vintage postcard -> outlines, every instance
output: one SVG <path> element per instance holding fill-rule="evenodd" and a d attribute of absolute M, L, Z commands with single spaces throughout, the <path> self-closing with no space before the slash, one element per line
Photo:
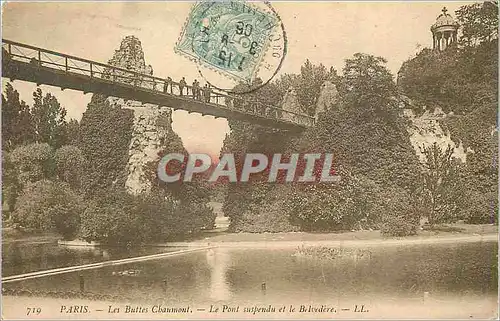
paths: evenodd
<path fill-rule="evenodd" d="M 370 1 L 224 1 L 53 1 L 2 1 L 1 110 L 2 225 L 1 316 L 3 320 L 96 319 L 498 319 L 498 1 Z"/>

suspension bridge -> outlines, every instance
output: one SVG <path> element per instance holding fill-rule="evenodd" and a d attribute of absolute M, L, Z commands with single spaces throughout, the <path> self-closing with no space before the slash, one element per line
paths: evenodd
<path fill-rule="evenodd" d="M 193 113 L 243 121 L 264 126 L 294 131 L 299 131 L 314 125 L 314 117 L 294 112 L 275 106 L 266 105 L 260 102 L 247 99 L 243 95 L 232 95 L 212 88 L 208 94 L 200 95 L 189 85 L 184 86 L 167 78 L 162 78 L 86 59 L 9 40 L 2 39 L 2 76 L 14 80 L 19 80 L 58 87 L 62 89 L 69 89 L 115 97 L 183 110 Z"/>

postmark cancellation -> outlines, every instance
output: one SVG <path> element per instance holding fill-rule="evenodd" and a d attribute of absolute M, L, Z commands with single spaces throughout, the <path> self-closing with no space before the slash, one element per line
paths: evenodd
<path fill-rule="evenodd" d="M 175 51 L 198 63 L 200 67 L 216 71 L 234 80 L 250 83 L 254 80 L 263 61 L 279 20 L 272 11 L 266 10 L 255 5 L 241 1 L 203 1 L 194 4 L 175 47 Z"/>

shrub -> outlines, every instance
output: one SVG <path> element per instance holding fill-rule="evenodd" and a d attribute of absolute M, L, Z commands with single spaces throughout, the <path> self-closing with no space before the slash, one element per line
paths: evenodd
<path fill-rule="evenodd" d="M 24 186 L 30 182 L 35 182 L 44 179 L 48 179 L 52 177 L 54 167 L 53 158 L 53 149 L 46 143 L 32 143 L 34 144 L 25 145 L 18 147 L 11 152 L 11 161 L 15 164 L 18 174 L 19 182 Z"/>
<path fill-rule="evenodd" d="M 399 237 L 413 235 L 417 234 L 417 225 L 409 222 L 405 216 L 388 216 L 383 219 L 380 230 L 382 235 L 389 236 L 394 236 Z"/>
<path fill-rule="evenodd" d="M 59 179 L 60 180 L 67 183 L 73 187 L 73 188 L 78 189 L 81 187 L 81 182 L 83 170 L 84 162 L 84 158 L 81 151 L 78 147 L 69 145 L 65 145 L 58 149 L 55 153 L 56 174 Z"/>
<path fill-rule="evenodd" d="M 96 94 L 92 96 L 91 101 L 83 115 L 80 123 L 79 134 L 79 147 L 85 159 L 85 175 L 82 181 L 82 186 L 86 197 L 90 198 L 106 192 L 110 187 L 123 188 L 127 177 L 126 169 L 129 158 L 129 151 L 133 128 L 134 115 L 132 110 L 123 108 L 119 106 L 112 105 L 107 101 L 105 96 Z"/>
<path fill-rule="evenodd" d="M 389 188 L 380 194 L 379 204 L 381 212 L 384 213 L 381 222 L 380 231 L 382 235 L 389 236 L 407 236 L 416 234 L 420 219 L 421 214 L 416 205 L 415 200 L 410 197 L 404 190 L 397 188 Z"/>
<path fill-rule="evenodd" d="M 353 176 L 348 171 L 340 170 L 341 182 L 337 184 L 314 184 L 308 185 L 304 188 L 297 188 L 292 194 L 288 203 L 287 210 L 290 220 L 294 224 L 300 226 L 301 230 L 318 231 L 349 230 L 354 229 L 375 227 L 380 212 L 377 200 L 379 187 L 372 181 L 362 176 Z"/>
<path fill-rule="evenodd" d="M 2 220 L 5 224 L 5 220 L 10 219 L 10 214 L 13 210 L 15 205 L 16 200 L 20 191 L 20 188 L 15 164 L 11 160 L 10 154 L 6 152 L 2 152 L 2 175 L 1 179 L 2 183 Z"/>
<path fill-rule="evenodd" d="M 466 198 L 467 205 L 462 208 L 462 216 L 465 222 L 471 224 L 492 224 L 498 222 L 498 200 L 494 193 L 484 194 L 480 193 L 476 191 L 471 191 L 473 192 L 469 192 Z"/>
<path fill-rule="evenodd" d="M 335 260 L 345 258 L 352 259 L 371 258 L 372 254 L 370 250 L 366 249 L 348 248 L 339 248 L 329 247 L 319 246 L 321 247 L 313 246 L 303 246 L 297 248 L 293 256 L 301 257 L 299 256 L 310 257 L 315 259 L 324 260 Z"/>
<path fill-rule="evenodd" d="M 84 209 L 84 205 L 82 197 L 70 189 L 68 185 L 64 183 L 42 180 L 28 185 L 23 190 L 16 203 L 16 207 L 12 217 L 14 222 L 26 227 L 41 231 L 55 231 L 61 234 L 65 239 L 69 239 L 75 236 L 79 227 L 81 215 Z"/>
<path fill-rule="evenodd" d="M 290 185 L 280 184 L 273 185 L 264 183 L 252 183 L 252 188 L 246 194 L 243 188 L 237 188 L 233 187 L 231 192 L 233 196 L 232 198 L 227 197 L 223 209 L 230 217 L 230 230 L 236 232 L 248 232 L 255 233 L 272 232 L 270 233 L 296 231 L 300 228 L 291 224 L 286 214 L 287 200 L 291 192 Z M 245 205 L 241 200 L 248 197 L 252 202 L 248 201 Z M 237 192 L 242 194 L 236 194 Z"/>
<path fill-rule="evenodd" d="M 157 209 L 158 204 L 152 202 L 148 204 L 141 202 L 140 197 L 134 196 L 122 191 L 108 191 L 105 196 L 93 199 L 83 214 L 80 235 L 81 238 L 87 241 L 96 241 L 105 244 L 127 246 L 136 245 L 150 241 L 152 237 L 161 225 L 157 224 L 151 224 L 151 217 Z M 157 217 L 158 222 L 161 218 Z"/>
<path fill-rule="evenodd" d="M 130 247 L 147 243 L 164 241 L 172 239 L 176 239 L 199 232 L 201 229 L 214 227 L 215 214 L 204 204 L 193 202 L 181 202 L 171 197 L 165 197 L 160 193 L 155 192 L 137 196 L 131 195 L 123 191 L 108 191 L 106 196 L 94 199 L 82 215 L 82 221 L 80 235 L 85 241 L 96 241 L 104 244 Z"/>

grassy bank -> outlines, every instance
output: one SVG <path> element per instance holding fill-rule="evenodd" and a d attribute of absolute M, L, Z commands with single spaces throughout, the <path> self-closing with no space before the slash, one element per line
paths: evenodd
<path fill-rule="evenodd" d="M 10 227 L 2 228 L 2 244 L 7 244 L 11 242 L 36 243 L 46 243 L 57 242 L 58 239 L 61 239 L 61 236 L 55 233 L 42 233 L 34 231 L 30 229 L 17 229 Z"/>
<path fill-rule="evenodd" d="M 259 242 L 282 241 L 337 241 L 360 240 L 379 240 L 402 239 L 446 238 L 451 237 L 498 234 L 498 225 L 485 224 L 481 225 L 459 224 L 451 224 L 447 225 L 440 225 L 431 230 L 420 230 L 417 235 L 398 238 L 392 237 L 383 237 L 379 230 L 348 231 L 333 233 L 316 233 L 298 232 L 276 233 L 238 233 L 218 232 L 206 233 L 203 238 L 192 241 L 215 242 Z"/>
<path fill-rule="evenodd" d="M 246 243 L 291 242 L 295 243 L 300 242 L 328 242 L 351 241 L 381 241 L 400 240 L 415 241 L 432 239 L 437 241 L 447 239 L 460 239 L 466 237 L 474 237 L 487 236 L 498 235 L 498 225 L 485 224 L 481 225 L 457 224 L 435 226 L 432 230 L 420 230 L 417 235 L 404 237 L 383 237 L 379 230 L 348 231 L 333 233 L 316 233 L 298 232 L 276 233 L 231 233 L 226 231 L 226 228 L 218 228 L 212 231 L 208 231 L 196 237 L 182 242 L 167 243 L 159 245 L 178 246 L 182 246 L 199 245 L 209 243 Z M 2 228 L 2 241 L 4 245 L 10 242 L 36 243 L 43 242 L 56 242 L 62 237 L 53 233 L 38 233 L 28 230 L 21 230 L 10 228 Z"/>

